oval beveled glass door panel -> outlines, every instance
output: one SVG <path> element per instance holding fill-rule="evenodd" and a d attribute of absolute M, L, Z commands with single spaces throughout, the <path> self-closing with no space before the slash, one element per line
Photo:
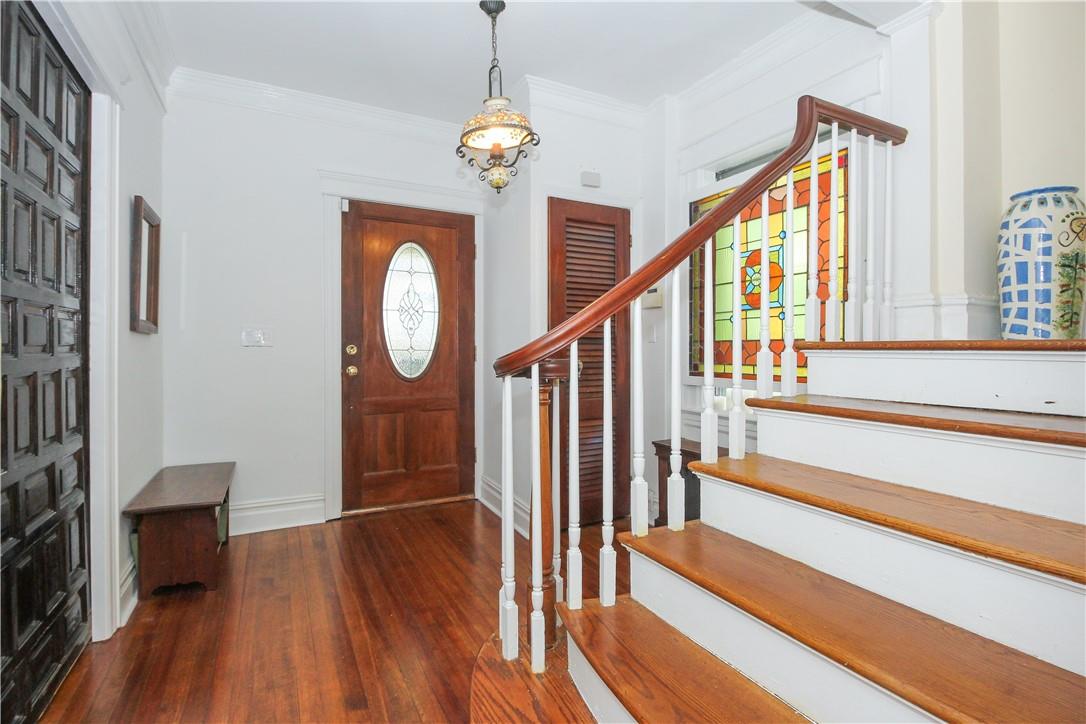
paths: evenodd
<path fill-rule="evenodd" d="M 431 258 L 423 248 L 414 242 L 404 242 L 393 254 L 386 275 L 383 297 L 382 314 L 386 347 L 392 363 L 398 373 L 408 379 L 418 378 L 426 371 L 433 357 L 438 332 L 439 314 L 438 290 L 435 270 Z"/>

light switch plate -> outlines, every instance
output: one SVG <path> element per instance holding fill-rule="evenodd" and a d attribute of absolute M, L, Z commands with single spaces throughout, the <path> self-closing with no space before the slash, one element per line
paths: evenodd
<path fill-rule="evenodd" d="M 247 326 L 242 328 L 241 333 L 241 346 L 246 347 L 269 347 L 273 346 L 272 339 L 271 328 L 267 326 Z"/>

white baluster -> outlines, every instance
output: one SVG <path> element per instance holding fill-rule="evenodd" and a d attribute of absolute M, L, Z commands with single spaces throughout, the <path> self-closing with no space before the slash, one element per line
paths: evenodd
<path fill-rule="evenodd" d="M 732 364 L 733 368 L 729 417 L 729 458 L 742 460 L 745 456 L 746 428 L 746 413 L 744 400 L 742 366 L 743 323 L 742 316 L 741 239 L 741 218 L 738 214 L 733 221 L 732 288 L 733 293 L 732 306 Z"/>
<path fill-rule="evenodd" d="M 503 657 L 508 660 L 517 659 L 519 654 L 519 615 L 516 600 L 514 529 L 514 497 L 512 439 L 512 377 L 506 375 L 503 379 L 502 416 L 502 577 L 503 582 L 501 598 L 500 632 L 502 639 Z"/>
<path fill-rule="evenodd" d="M 847 178 L 847 201 L 846 205 L 847 223 L 847 278 L 845 310 L 845 341 L 858 341 L 861 337 L 860 307 L 857 297 L 857 277 L 860 260 L 860 244 L 857 231 L 859 220 L 859 206 L 857 194 L 858 183 L 857 174 L 858 131 L 854 128 L 849 131 L 849 159 Z"/>
<path fill-rule="evenodd" d="M 835 341 L 839 339 L 839 316 L 840 308 L 838 274 L 839 238 L 838 218 L 839 206 L 838 182 L 839 178 L 838 162 L 839 144 L 839 130 L 837 122 L 832 122 L 831 130 L 830 193 L 828 271 L 828 298 L 826 304 L 826 340 Z"/>
<path fill-rule="evenodd" d="M 790 169 L 787 175 L 785 223 L 785 238 L 782 258 L 785 271 L 783 303 L 785 315 L 784 324 L 784 349 L 782 353 L 781 382 L 781 391 L 783 396 L 792 396 L 797 394 L 797 377 L 798 361 L 795 346 L 794 279 L 796 246 L 794 236 L 794 172 Z"/>
<path fill-rule="evenodd" d="M 681 297 L 680 292 L 680 267 L 672 271 L 670 286 L 671 294 L 670 375 L 670 429 L 671 433 L 670 472 L 667 482 L 668 505 L 667 523 L 670 530 L 683 530 L 685 517 L 685 482 L 681 473 L 682 462 L 681 447 L 681 398 L 680 337 L 679 333 Z"/>
<path fill-rule="evenodd" d="M 614 451 L 613 424 L 612 335 L 612 319 L 606 319 L 603 326 L 603 400 L 602 487 L 603 509 L 602 535 L 603 543 L 600 553 L 600 578 L 599 589 L 601 606 L 614 606 L 616 593 L 617 557 L 613 544 L 614 531 L 613 518 L 614 477 L 613 470 Z"/>
<path fill-rule="evenodd" d="M 808 247 L 807 282 L 807 296 L 805 308 L 805 338 L 809 341 L 820 341 L 820 301 L 817 296 L 819 280 L 818 275 L 818 249 L 819 245 L 818 230 L 819 226 L 818 209 L 818 144 L 817 135 L 811 149 L 809 187 L 809 215 L 807 239 Z"/>
<path fill-rule="evenodd" d="M 580 512 L 579 467 L 579 447 L 580 437 L 579 414 L 579 377 L 578 342 L 574 341 L 570 347 L 570 383 L 568 461 L 568 525 L 567 530 L 569 546 L 567 556 L 566 602 L 570 609 L 580 609 L 582 605 L 582 559 L 579 547 L 580 539 L 579 516 Z"/>
<path fill-rule="evenodd" d="M 530 616 L 530 634 L 531 668 L 534 673 L 542 673 L 545 669 L 545 621 L 543 611 L 542 568 L 541 466 L 540 421 L 540 382 L 539 367 L 536 363 L 531 370 L 531 493 L 531 583 L 532 587 L 531 596 L 532 610 Z"/>
<path fill-rule="evenodd" d="M 644 477 L 645 464 L 644 451 L 644 423 L 643 378 L 642 313 L 641 298 L 637 297 L 631 304 L 632 352 L 632 373 L 631 377 L 633 426 L 632 455 L 633 459 L 631 489 L 631 532 L 636 536 L 648 535 L 648 496 L 647 483 Z"/>
<path fill-rule="evenodd" d="M 763 192 L 761 203 L 761 232 L 759 276 L 760 280 L 760 305 L 759 314 L 760 328 L 759 349 L 757 355 L 757 395 L 762 398 L 772 397 L 773 379 L 773 356 L 770 345 L 769 301 L 770 297 L 771 275 L 770 248 L 768 213 L 769 196 L 768 190 Z"/>
<path fill-rule="evenodd" d="M 892 209 L 893 205 L 892 170 L 892 142 L 886 141 L 885 196 L 883 248 L 883 299 L 880 317 L 880 331 L 882 339 L 894 339 L 893 283 Z"/>
<path fill-rule="evenodd" d="M 560 458 L 561 448 L 560 421 L 560 385 L 559 380 L 552 380 L 551 412 L 551 468 L 552 490 L 551 496 L 552 512 L 552 528 L 553 552 L 552 559 L 553 575 L 555 582 L 556 601 L 561 603 L 564 599 L 564 581 L 560 574 L 562 561 L 560 532 L 561 476 Z"/>
<path fill-rule="evenodd" d="M 715 315 L 714 311 L 715 295 L 714 261 L 715 251 L 714 237 L 704 243 L 703 304 L 703 407 L 701 419 L 701 461 L 708 463 L 716 463 L 718 459 L 718 419 L 714 404 L 715 396 Z"/>
<path fill-rule="evenodd" d="M 874 171 L 875 149 L 875 136 L 870 134 L 867 138 L 866 155 L 866 198 L 865 209 L 866 231 L 865 235 L 866 259 L 864 283 L 865 287 L 863 306 L 863 340 L 877 340 L 878 321 L 876 312 L 877 302 L 875 290 L 876 260 L 875 233 L 875 175 Z"/>

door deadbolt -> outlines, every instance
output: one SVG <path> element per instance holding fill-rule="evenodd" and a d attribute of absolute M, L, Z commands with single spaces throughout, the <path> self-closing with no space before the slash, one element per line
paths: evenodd
<path fill-rule="evenodd" d="M 358 375 L 358 368 L 354 365 L 348 365 L 345 370 L 346 374 L 351 377 Z"/>
<path fill-rule="evenodd" d="M 345 348 L 346 354 L 352 356 L 358 353 L 358 347 L 353 344 L 348 344 Z"/>

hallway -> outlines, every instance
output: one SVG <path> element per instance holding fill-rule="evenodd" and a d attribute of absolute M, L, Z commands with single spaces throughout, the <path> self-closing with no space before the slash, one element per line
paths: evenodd
<path fill-rule="evenodd" d="M 205 592 L 199 585 L 140 603 L 128 624 L 109 641 L 90 645 L 60 689 L 43 722 L 338 721 L 466 721 L 471 671 L 480 647 L 496 628 L 500 557 L 499 520 L 482 505 L 473 501 L 346 518 L 325 524 L 234 537 L 227 548 L 219 591 Z M 586 598 L 597 596 L 600 529 L 595 525 L 584 532 Z M 517 564 L 521 582 L 529 572 L 526 541 L 518 537 Z M 628 560 L 620 550 L 619 591 L 628 591 Z"/>

